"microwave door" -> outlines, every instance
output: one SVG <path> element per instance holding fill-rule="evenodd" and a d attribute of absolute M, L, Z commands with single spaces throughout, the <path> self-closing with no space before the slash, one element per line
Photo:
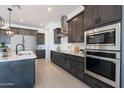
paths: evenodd
<path fill-rule="evenodd" d="M 109 45 L 110 44 L 115 45 L 115 30 L 111 32 L 97 33 L 95 33 L 91 35 L 92 34 L 88 34 L 86 37 L 87 42 L 85 43 L 90 44 L 95 44 L 99 45 L 97 44 L 102 45 Z"/>

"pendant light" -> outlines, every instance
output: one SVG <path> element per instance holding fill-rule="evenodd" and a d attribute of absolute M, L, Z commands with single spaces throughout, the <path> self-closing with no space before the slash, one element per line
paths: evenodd
<path fill-rule="evenodd" d="M 14 33 L 15 32 L 11 31 L 10 26 L 11 28 L 10 24 L 11 26 L 11 15 L 12 9 L 10 8 L 8 8 L 9 14 L 9 27 L 7 31 L 6 32 L 7 35 L 11 37 L 12 35 L 13 37 Z"/>

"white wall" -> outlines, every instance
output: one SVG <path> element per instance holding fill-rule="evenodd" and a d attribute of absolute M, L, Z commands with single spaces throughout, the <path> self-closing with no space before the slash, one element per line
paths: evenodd
<path fill-rule="evenodd" d="M 84 43 L 68 43 L 68 37 L 65 37 L 61 38 L 61 46 L 60 46 L 63 51 L 70 51 L 69 47 L 72 47 L 72 50 L 74 50 L 74 47 L 77 46 L 81 48 L 82 49 L 84 49 Z"/>
<path fill-rule="evenodd" d="M 62 37 L 61 40 L 61 44 L 54 44 L 54 34 L 53 30 L 58 27 L 61 27 L 61 22 L 57 22 L 59 23 L 49 23 L 46 28 L 45 31 L 45 37 L 46 35 L 45 40 L 46 48 L 45 46 L 46 52 L 46 58 L 48 58 L 49 60 L 50 56 L 50 51 L 52 50 L 56 50 L 56 49 L 58 46 L 61 47 L 62 50 L 65 51 L 69 51 L 69 48 L 67 47 L 72 47 L 72 49 L 76 46 L 78 46 L 82 49 L 84 49 L 84 43 L 68 43 L 68 37 Z M 69 20 L 70 18 L 71 20 L 71 18 L 79 13 L 85 9 L 83 8 L 85 7 L 82 6 L 78 7 L 78 8 L 73 11 L 75 12 L 70 13 L 72 14 L 67 15 Z"/>
<path fill-rule="evenodd" d="M 56 47 L 60 46 L 58 44 L 54 44 L 54 34 L 53 30 L 58 27 L 60 27 L 60 23 L 49 23 L 46 28 L 45 31 L 45 46 L 46 54 L 46 58 L 50 58 L 50 50 L 52 50 L 56 49 Z"/>

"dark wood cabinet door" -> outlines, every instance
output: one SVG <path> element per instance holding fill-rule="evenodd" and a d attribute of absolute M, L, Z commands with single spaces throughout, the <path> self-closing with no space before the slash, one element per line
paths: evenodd
<path fill-rule="evenodd" d="M 37 33 L 37 44 L 44 44 L 45 38 L 44 33 Z"/>
<path fill-rule="evenodd" d="M 53 51 L 51 51 L 51 58 L 52 62 L 53 62 L 61 67 L 65 70 L 67 71 L 78 78 L 82 80 L 83 80 L 84 68 L 84 58 L 80 57 L 67 54 L 57 52 Z"/>
<path fill-rule="evenodd" d="M 72 33 L 73 35 L 72 28 L 72 21 L 69 21 L 68 24 L 68 42 L 71 43 L 73 42 L 73 36 Z"/>
<path fill-rule="evenodd" d="M 98 6 L 99 8 L 98 7 L 99 11 L 99 16 L 100 24 L 102 24 L 114 21 L 121 19 L 121 6 L 117 5 L 102 5 Z"/>
<path fill-rule="evenodd" d="M 37 34 L 37 30 L 27 29 L 14 27 L 11 27 L 11 29 L 14 33 L 16 35 L 31 35 L 36 36 Z"/>
<path fill-rule="evenodd" d="M 32 32 L 31 30 L 31 35 L 36 36 L 37 36 L 37 30 L 33 30 Z"/>
<path fill-rule="evenodd" d="M 23 29 L 17 29 L 17 33 L 20 35 L 25 35 L 25 30 Z"/>
<path fill-rule="evenodd" d="M 31 35 L 31 32 L 33 31 L 26 30 L 22 30 L 24 31 L 24 35 Z"/>
<path fill-rule="evenodd" d="M 70 72 L 75 76 L 82 80 L 83 80 L 83 79 L 84 69 L 83 71 L 84 67 L 84 62 L 77 61 L 75 58 L 75 60 L 70 58 Z"/>
<path fill-rule="evenodd" d="M 37 59 L 38 58 L 45 58 L 45 50 L 36 50 Z"/>
<path fill-rule="evenodd" d="M 75 17 L 68 21 L 68 42 L 71 43 L 79 43 L 84 41 L 84 14 L 82 11 L 81 13 L 75 16 Z"/>
<path fill-rule="evenodd" d="M 56 28 L 55 30 L 54 28 L 54 44 L 61 44 L 61 37 L 56 36 L 61 33 L 61 29 L 60 28 Z"/>
<path fill-rule="evenodd" d="M 86 7 L 85 6 L 84 15 L 84 29 L 90 28 L 91 27 L 95 25 L 96 25 L 98 16 L 98 6 L 96 5 L 90 5 Z"/>
<path fill-rule="evenodd" d="M 56 56 L 54 52 L 55 51 L 51 51 L 51 61 L 55 63 L 56 61 Z"/>
<path fill-rule="evenodd" d="M 77 41 L 80 42 L 84 42 L 84 13 L 81 13 L 77 18 Z"/>
<path fill-rule="evenodd" d="M 72 21 L 72 41 L 73 43 L 77 42 L 77 18 L 74 18 Z"/>
<path fill-rule="evenodd" d="M 11 29 L 14 33 L 16 35 L 24 35 L 25 33 L 24 34 L 25 30 L 24 29 L 13 27 L 11 27 Z"/>
<path fill-rule="evenodd" d="M 121 19 L 122 12 L 122 8 L 121 10 L 122 6 L 120 5 L 88 5 L 90 6 L 86 6 L 84 12 L 84 28 L 85 30 L 100 26 L 108 24 L 112 22 L 114 22 Z"/>

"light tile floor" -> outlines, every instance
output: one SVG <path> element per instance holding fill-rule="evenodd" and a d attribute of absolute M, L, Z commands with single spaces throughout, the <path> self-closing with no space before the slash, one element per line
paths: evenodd
<path fill-rule="evenodd" d="M 35 79 L 36 77 L 35 88 L 89 88 L 89 86 L 84 83 L 67 72 L 62 69 L 58 66 L 52 63 L 46 59 L 40 59 L 42 60 L 37 60 L 36 63 L 36 69 L 35 67 L 36 71 L 35 69 L 36 72 Z"/>

